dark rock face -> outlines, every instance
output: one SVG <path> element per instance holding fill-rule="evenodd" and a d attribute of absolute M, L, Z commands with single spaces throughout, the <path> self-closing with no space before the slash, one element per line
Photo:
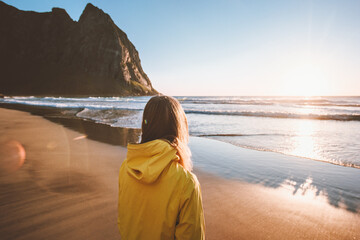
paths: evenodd
<path fill-rule="evenodd" d="M 112 96 L 143 95 L 152 95 L 157 93 L 141 66 L 139 55 L 133 44 L 129 40 L 126 34 L 117 27 L 108 14 L 89 3 L 83 12 L 78 22 L 72 20 L 64 9 L 53 8 L 52 12 L 40 13 L 28 11 L 21 11 L 0 1 L 0 93 L 7 95 L 75 95 Z"/>

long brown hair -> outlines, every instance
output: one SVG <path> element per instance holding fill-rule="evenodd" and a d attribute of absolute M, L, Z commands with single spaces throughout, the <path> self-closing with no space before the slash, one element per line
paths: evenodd
<path fill-rule="evenodd" d="M 158 139 L 162 139 L 166 140 L 175 148 L 180 159 L 179 162 L 184 168 L 190 171 L 192 170 L 191 153 L 188 144 L 189 138 L 187 118 L 181 104 L 175 98 L 161 95 L 162 96 L 155 96 L 150 99 L 146 105 L 144 110 L 142 124 L 142 130 L 141 143 L 143 143 Z"/>

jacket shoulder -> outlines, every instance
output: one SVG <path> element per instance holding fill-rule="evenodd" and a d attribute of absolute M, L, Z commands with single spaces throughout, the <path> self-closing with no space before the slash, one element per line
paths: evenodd
<path fill-rule="evenodd" d="M 199 184 L 199 182 L 195 174 L 183 168 L 179 163 L 175 162 L 174 162 L 171 167 L 171 171 L 178 177 L 181 182 L 183 182 L 184 187 L 188 189 L 190 188 L 191 189 L 198 188 Z"/>

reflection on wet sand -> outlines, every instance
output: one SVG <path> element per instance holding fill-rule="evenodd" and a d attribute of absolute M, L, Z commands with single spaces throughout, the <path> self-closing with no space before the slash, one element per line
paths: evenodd
<path fill-rule="evenodd" d="M 313 186 L 313 181 L 311 177 L 309 177 L 304 181 L 306 182 L 301 183 L 299 187 L 295 187 L 298 185 L 295 181 L 289 179 L 285 180 L 281 186 L 284 189 L 288 191 L 295 197 L 299 199 L 303 199 L 314 200 L 320 201 L 327 202 L 327 193 L 322 190 L 318 189 L 314 184 Z"/>
<path fill-rule="evenodd" d="M 200 168 L 228 179 L 236 179 L 265 186 L 266 187 L 276 189 L 287 189 L 286 193 L 291 198 L 295 196 L 310 196 L 314 193 L 317 199 L 326 199 L 326 202 L 332 206 L 339 208 L 343 208 L 351 212 L 360 213 L 360 186 L 356 183 L 360 183 L 360 178 L 359 169 L 344 167 L 322 162 L 301 158 L 289 156 L 277 153 L 257 151 L 237 147 L 230 144 L 208 139 L 192 137 L 190 143 L 193 155 L 194 164 Z M 206 151 L 202 150 L 206 144 Z"/>

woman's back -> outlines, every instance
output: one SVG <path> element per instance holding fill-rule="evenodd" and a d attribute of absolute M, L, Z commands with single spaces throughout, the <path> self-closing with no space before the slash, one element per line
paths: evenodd
<path fill-rule="evenodd" d="M 141 144 L 129 144 L 127 158 L 123 163 L 120 169 L 119 180 L 119 204 L 118 208 L 119 214 L 118 222 L 120 233 L 123 239 L 204 239 L 204 219 L 200 188 L 198 181 L 192 173 L 179 164 L 179 157 L 176 150 L 168 141 L 162 140 L 154 140 Z"/>

